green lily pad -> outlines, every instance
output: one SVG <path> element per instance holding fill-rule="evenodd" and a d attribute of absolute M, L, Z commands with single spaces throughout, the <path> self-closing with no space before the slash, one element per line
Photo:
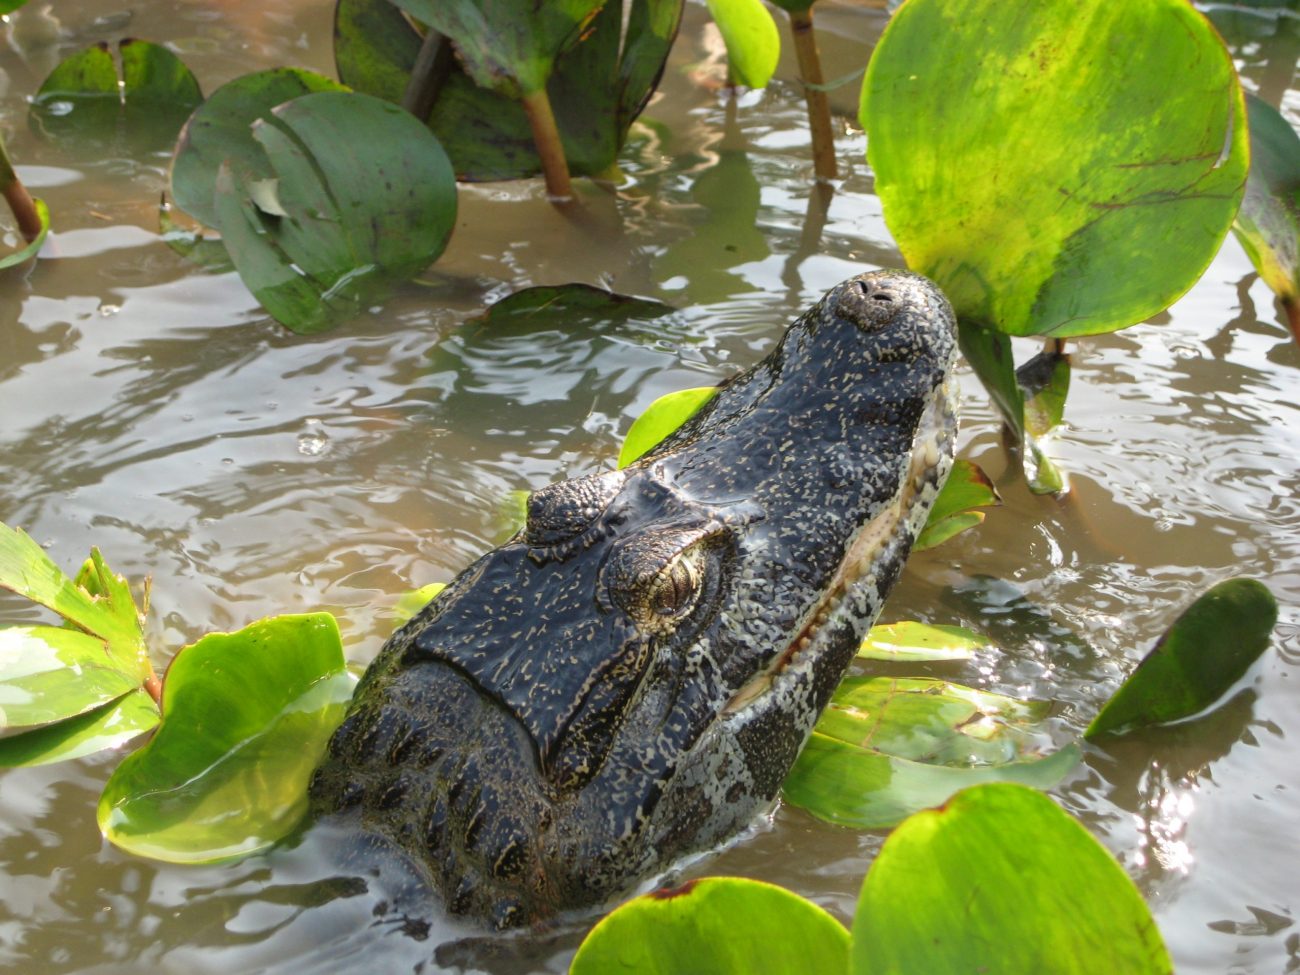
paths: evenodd
<path fill-rule="evenodd" d="M 1032 727 L 1047 714 L 1045 702 L 1025 702 L 943 681 L 921 679 L 849 678 L 840 685 L 783 785 L 786 800 L 829 822 L 866 828 L 890 827 L 916 811 L 942 802 L 959 789 L 989 781 L 1012 781 L 1047 789 L 1061 780 L 1079 760 L 1080 752 L 1074 744 L 1044 757 L 1036 756 L 1037 745 L 1047 743 Z"/>
<path fill-rule="evenodd" d="M 608 2 L 600 8 L 575 45 L 556 59 L 547 89 L 571 173 L 584 175 L 602 175 L 614 162 L 631 125 L 654 91 L 680 22 L 683 0 L 634 0 L 624 12 L 624 4 Z M 479 88 L 460 66 L 454 66 L 437 91 L 428 122 L 446 150 L 460 179 L 477 181 L 527 178 L 541 171 L 530 123 L 520 102 L 488 88 Z M 423 41 L 410 22 L 389 0 L 340 0 L 337 10 L 335 55 L 340 78 L 355 90 L 399 102 Z"/>
<path fill-rule="evenodd" d="M 38 235 L 18 251 L 0 257 L 0 270 L 20 265 L 38 254 L 48 234 L 51 224 L 51 219 L 48 206 L 41 198 L 32 198 L 33 203 L 40 221 L 40 229 Z"/>
<path fill-rule="evenodd" d="M 773 17 L 759 0 L 706 0 L 711 15 L 718 27 L 727 50 L 729 74 L 735 83 L 754 89 L 766 88 L 776 70 L 780 51 L 780 36 Z"/>
<path fill-rule="evenodd" d="M 863 829 L 879 829 L 893 827 L 917 811 L 941 804 L 961 789 L 988 782 L 1014 782 L 1044 790 L 1056 786 L 1081 761 L 1081 750 L 1073 743 L 1042 758 L 1014 761 L 1000 765 L 961 767 L 925 764 L 859 748 L 814 732 L 781 789 L 785 800 L 831 823 Z"/>
<path fill-rule="evenodd" d="M 433 135 L 407 112 L 378 98 L 347 92 L 319 92 L 283 104 L 253 126 L 253 135 L 267 157 L 264 177 L 223 163 L 216 180 L 216 222 L 241 278 L 267 310 L 284 325 L 301 334 L 322 331 L 358 313 L 388 294 L 395 283 L 420 273 L 442 253 L 454 225 L 456 210 L 455 180 L 449 163 Z"/>
<path fill-rule="evenodd" d="M 429 584 L 418 589 L 406 593 L 401 596 L 393 607 L 392 613 L 395 629 L 409 621 L 439 594 L 446 587 L 446 583 L 437 582 Z"/>
<path fill-rule="evenodd" d="M 868 156 L 889 227 L 910 267 L 931 277 L 946 291 L 960 319 L 1011 334 L 1086 335 L 1125 327 L 1162 311 L 1199 278 L 1219 248 L 1241 200 L 1248 165 L 1245 108 L 1231 59 L 1209 22 L 1184 0 L 1115 3 L 1110 0 L 1043 0 L 1028 19 L 1020 6 L 993 0 L 971 0 L 958 6 L 943 0 L 910 0 L 894 16 L 872 55 L 862 90 L 861 119 L 868 133 Z"/>
<path fill-rule="evenodd" d="M 1001 504 L 1001 499 L 987 474 L 970 460 L 958 459 L 954 463 L 950 474 L 933 505 L 923 528 L 913 545 L 913 552 L 931 548 L 983 522 L 985 513 L 973 509 Z"/>
<path fill-rule="evenodd" d="M 0 588 L 8 589 L 50 609 L 84 631 L 101 639 L 107 646 L 108 657 L 119 669 L 143 682 L 150 672 L 139 614 L 124 580 L 110 571 L 97 550 L 92 550 L 91 562 L 96 582 L 93 591 L 89 592 L 69 579 L 23 531 L 0 524 Z"/>
<path fill-rule="evenodd" d="M 1264 282 L 1280 297 L 1291 316 L 1293 331 L 1300 342 L 1300 238 L 1300 138 L 1287 120 L 1273 107 L 1253 95 L 1247 95 L 1247 105 L 1250 130 L 1251 166 L 1244 197 L 1233 229 Z"/>
<path fill-rule="evenodd" d="M 921 662 L 970 660 L 977 651 L 994 646 L 992 641 L 978 633 L 959 626 L 926 624 L 910 620 L 873 626 L 859 648 L 857 656 L 866 659 L 907 662 Z"/>
<path fill-rule="evenodd" d="M 99 827 L 110 841 L 129 852 L 172 862 L 210 862 L 246 855 L 270 846 L 294 829 L 307 809 L 307 782 L 345 709 L 353 684 L 345 669 L 337 624 L 328 613 L 264 619 L 235 633 L 210 634 L 177 654 L 167 673 L 162 696 L 163 723 L 149 743 L 122 761 L 108 782 L 98 805 Z"/>
<path fill-rule="evenodd" d="M 672 313 L 672 307 L 655 300 L 626 295 L 579 283 L 556 285 L 535 286 L 519 290 L 492 304 L 477 320 L 489 325 L 523 322 L 562 328 L 573 318 L 619 321 L 636 318 L 648 320 Z"/>
<path fill-rule="evenodd" d="M 983 785 L 958 793 L 942 808 L 913 815 L 887 838 L 863 885 L 853 925 L 851 972 L 855 975 L 911 975 L 942 972 L 1041 973 L 1068 975 L 1111 971 L 1128 975 L 1170 975 L 1173 967 L 1157 928 L 1138 890 L 1106 850 L 1081 826 L 1047 797 L 1018 785 Z"/>
<path fill-rule="evenodd" d="M 264 152 L 253 137 L 251 126 L 275 107 L 292 99 L 315 92 L 345 90 L 337 82 L 313 72 L 291 68 L 278 68 L 242 76 L 219 88 L 192 116 L 180 134 L 173 158 L 170 177 L 172 196 L 178 206 L 195 219 L 211 227 L 218 227 L 214 189 L 219 168 L 228 160 L 235 169 L 265 178 L 270 175 Z"/>
<path fill-rule="evenodd" d="M 0 629 L 0 732 L 29 728 L 60 721 L 99 707 L 122 696 L 139 686 L 139 680 L 118 668 L 109 657 L 103 640 L 78 630 L 47 626 L 14 626 Z"/>
<path fill-rule="evenodd" d="M 1159 640 L 1088 727 L 1084 738 L 1093 739 L 1187 718 L 1205 709 L 1225 694 L 1269 646 L 1278 612 L 1276 601 L 1265 585 L 1251 579 L 1234 579 L 1217 584 L 1191 604 Z"/>
<path fill-rule="evenodd" d="M 121 75 L 107 44 L 100 43 L 74 55 L 59 64 L 42 84 L 31 105 L 30 124 L 38 132 L 48 137 L 111 140 L 120 133 L 145 145 L 162 146 L 173 140 L 188 116 L 204 100 L 196 77 L 174 54 L 161 45 L 135 39 L 120 41 Z"/>
<path fill-rule="evenodd" d="M 637 975 L 680 975 L 687 972 L 714 975 L 792 975 L 846 972 L 850 939 L 843 926 L 818 906 L 782 888 L 754 880 L 738 878 L 704 878 L 672 890 L 660 890 L 627 902 L 596 925 L 580 946 L 569 970 L 571 975 L 607 975 L 614 972 L 633 972 Z"/>
<path fill-rule="evenodd" d="M 672 392 L 659 397 L 636 419 L 629 430 L 619 454 L 617 466 L 622 469 L 642 457 L 674 432 L 717 393 L 717 386 L 689 388 Z"/>
<path fill-rule="evenodd" d="M 136 689 L 104 705 L 71 718 L 23 732 L 0 737 L 0 767 L 34 766 L 74 759 L 119 746 L 153 729 L 161 720 L 157 705 L 146 691 Z"/>

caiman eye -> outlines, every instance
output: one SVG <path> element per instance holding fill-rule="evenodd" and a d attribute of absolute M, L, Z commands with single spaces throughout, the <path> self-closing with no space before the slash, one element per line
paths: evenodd
<path fill-rule="evenodd" d="M 681 552 L 651 579 L 645 593 L 646 621 L 652 625 L 654 621 L 666 621 L 685 615 L 694 605 L 702 587 L 703 570 L 701 545 L 697 543 Z"/>

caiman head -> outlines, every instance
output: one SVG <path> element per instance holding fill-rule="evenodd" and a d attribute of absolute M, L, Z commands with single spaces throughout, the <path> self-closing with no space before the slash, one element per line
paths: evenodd
<path fill-rule="evenodd" d="M 358 830 L 359 849 L 395 848 L 411 859 L 455 913 L 479 916 L 500 927 L 542 920 L 560 911 L 600 903 L 689 852 L 705 848 L 741 829 L 772 800 L 893 584 L 950 466 L 955 432 L 953 313 L 939 289 L 917 274 L 885 271 L 860 275 L 835 287 L 794 324 L 768 358 L 730 381 L 678 431 L 629 468 L 551 484 L 530 495 L 526 528 L 462 572 L 435 600 L 390 639 L 368 671 L 313 783 L 314 807 Z"/>

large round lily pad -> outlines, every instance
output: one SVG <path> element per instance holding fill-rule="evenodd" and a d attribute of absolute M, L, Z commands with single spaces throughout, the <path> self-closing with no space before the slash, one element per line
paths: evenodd
<path fill-rule="evenodd" d="M 892 19 L 871 60 L 862 91 L 861 116 L 886 220 L 910 267 L 936 279 L 962 319 L 1012 334 L 1085 335 L 1126 327 L 1163 310 L 1198 279 L 1220 247 L 1242 196 L 1247 170 L 1247 129 L 1241 90 L 1228 53 L 1208 22 L 1184 0 L 1041 0 L 1032 10 L 1001 0 L 909 0 Z"/>

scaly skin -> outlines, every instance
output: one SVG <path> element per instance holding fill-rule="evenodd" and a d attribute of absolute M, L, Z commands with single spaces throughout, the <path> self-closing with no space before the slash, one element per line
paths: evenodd
<path fill-rule="evenodd" d="M 439 892 L 449 911 L 505 927 L 544 920 L 560 911 L 600 904 L 687 853 L 709 847 L 739 830 L 770 803 L 884 601 L 950 467 L 956 425 L 953 398 L 954 322 L 948 303 L 930 282 L 908 272 L 873 272 L 840 284 L 795 323 L 769 357 L 730 381 L 688 423 L 629 468 L 553 484 L 530 495 L 527 525 L 515 538 L 476 561 L 390 640 L 365 675 L 311 787 L 315 811 L 352 831 L 357 857 L 379 861 L 400 850 L 417 876 Z"/>

